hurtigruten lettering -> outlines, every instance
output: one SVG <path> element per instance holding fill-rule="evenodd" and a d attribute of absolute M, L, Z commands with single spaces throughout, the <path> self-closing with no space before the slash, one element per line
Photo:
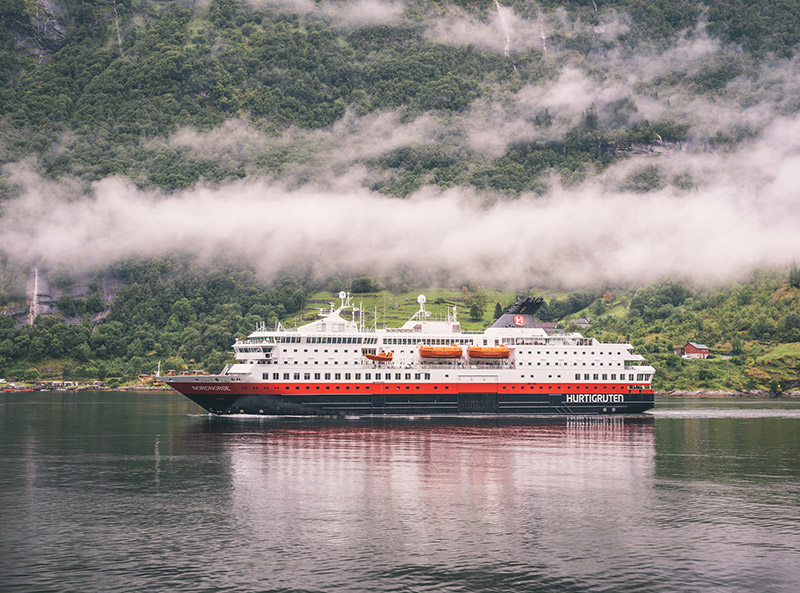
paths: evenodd
<path fill-rule="evenodd" d="M 624 394 L 567 394 L 565 403 L 569 404 L 588 403 L 624 403 Z"/>

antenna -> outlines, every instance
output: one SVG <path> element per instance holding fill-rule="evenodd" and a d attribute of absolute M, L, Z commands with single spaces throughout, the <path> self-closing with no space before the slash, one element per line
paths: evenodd
<path fill-rule="evenodd" d="M 420 318 L 424 317 L 428 317 L 432 314 L 425 309 L 426 298 L 422 293 L 417 297 L 417 301 L 421 307 L 417 313 Z"/>

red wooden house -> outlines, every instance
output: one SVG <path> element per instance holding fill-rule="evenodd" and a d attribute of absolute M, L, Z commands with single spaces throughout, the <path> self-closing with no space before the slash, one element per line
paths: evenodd
<path fill-rule="evenodd" d="M 685 358 L 704 359 L 708 357 L 709 353 L 709 348 L 702 344 L 698 344 L 694 342 L 689 342 L 683 347 L 684 353 L 683 357 Z"/>

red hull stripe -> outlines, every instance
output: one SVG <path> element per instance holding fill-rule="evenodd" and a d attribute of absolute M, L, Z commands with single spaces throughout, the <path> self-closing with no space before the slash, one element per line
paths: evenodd
<path fill-rule="evenodd" d="M 649 394 L 653 391 L 648 387 L 641 389 L 630 384 L 576 383 L 460 383 L 423 383 L 389 382 L 385 383 L 299 382 L 288 383 L 280 382 L 271 383 L 261 382 L 257 383 L 241 382 L 231 383 L 209 382 L 169 382 L 170 386 L 184 394 L 198 394 L 198 393 L 283 395 L 297 393 L 329 392 L 376 394 L 382 394 L 409 392 L 436 393 L 525 393 L 600 393 L 619 394 L 636 393 Z"/>

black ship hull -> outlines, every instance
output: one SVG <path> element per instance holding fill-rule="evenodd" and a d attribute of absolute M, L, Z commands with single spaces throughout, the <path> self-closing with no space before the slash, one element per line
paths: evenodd
<path fill-rule="evenodd" d="M 220 415 L 239 414 L 315 416 L 406 416 L 509 415 L 571 415 L 640 414 L 654 407 L 653 393 L 597 394 L 568 395 L 564 394 L 503 394 L 491 393 L 429 394 L 419 393 L 411 395 L 369 394 L 328 395 L 322 394 L 275 395 L 222 393 L 185 393 L 187 397 L 211 413 Z"/>

